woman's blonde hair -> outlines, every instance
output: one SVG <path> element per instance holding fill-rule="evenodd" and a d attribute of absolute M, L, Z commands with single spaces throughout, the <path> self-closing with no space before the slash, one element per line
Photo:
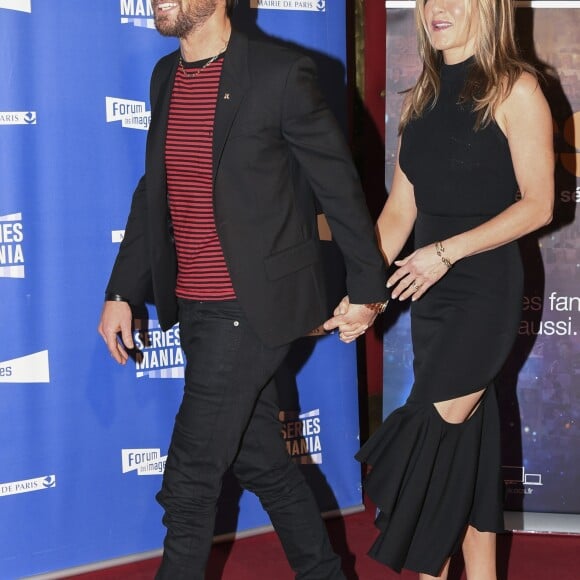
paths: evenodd
<path fill-rule="evenodd" d="M 512 0 L 464 0 L 465 4 L 467 21 L 471 21 L 474 2 L 478 4 L 478 28 L 476 36 L 474 62 L 460 97 L 460 102 L 472 102 L 474 111 L 478 113 L 475 125 L 475 130 L 484 127 L 491 122 L 498 106 L 509 94 L 515 82 L 524 71 L 536 75 L 535 69 L 521 58 L 515 43 L 514 26 L 514 10 Z M 441 52 L 432 47 L 427 30 L 428 26 L 424 11 L 426 0 L 416 0 L 415 16 L 419 55 L 423 63 L 423 69 L 415 85 L 409 92 L 403 106 L 399 128 L 401 132 L 411 119 L 421 116 L 427 107 L 433 107 L 439 97 L 440 87 L 440 71 L 443 60 Z"/>

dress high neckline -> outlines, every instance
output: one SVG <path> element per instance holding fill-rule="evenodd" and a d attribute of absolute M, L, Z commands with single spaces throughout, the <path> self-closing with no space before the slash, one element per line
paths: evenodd
<path fill-rule="evenodd" d="M 465 60 L 458 63 L 450 64 L 442 63 L 440 71 L 440 75 L 442 80 L 451 80 L 460 78 L 464 78 L 468 70 L 475 61 L 475 56 L 471 56 Z"/>

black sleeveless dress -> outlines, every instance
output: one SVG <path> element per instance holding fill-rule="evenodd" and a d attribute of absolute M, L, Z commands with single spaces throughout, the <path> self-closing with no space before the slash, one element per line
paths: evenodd
<path fill-rule="evenodd" d="M 357 459 L 373 466 L 365 482 L 366 492 L 380 510 L 376 523 L 381 533 L 368 554 L 399 572 L 403 568 L 438 576 L 445 560 L 459 548 L 468 523 L 481 531 L 503 532 L 503 519 L 499 413 L 493 383 L 509 353 L 517 333 L 522 304 L 523 274 L 517 243 L 511 244 L 458 261 L 448 273 L 411 306 L 411 326 L 414 356 L 414 385 L 405 405 L 392 413 L 357 454 Z M 441 93 L 435 107 L 407 125 L 402 136 L 399 163 L 413 186 L 418 213 L 414 231 L 416 247 L 422 247 L 470 229 L 485 222 L 515 202 L 518 189 L 507 140 L 495 122 L 475 132 L 475 116 L 469 104 L 458 105 L 459 96 L 473 58 L 459 64 L 441 66 Z M 485 395 L 475 413 L 462 424 L 445 423 L 432 404 L 486 389 Z"/>

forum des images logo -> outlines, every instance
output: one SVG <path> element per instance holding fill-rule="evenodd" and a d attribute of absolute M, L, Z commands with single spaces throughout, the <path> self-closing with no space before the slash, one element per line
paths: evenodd
<path fill-rule="evenodd" d="M 151 112 L 147 110 L 146 102 L 142 101 L 133 100 L 107 96 L 105 97 L 106 115 L 106 123 L 120 122 L 122 127 L 132 129 L 148 130 L 151 119 Z"/>

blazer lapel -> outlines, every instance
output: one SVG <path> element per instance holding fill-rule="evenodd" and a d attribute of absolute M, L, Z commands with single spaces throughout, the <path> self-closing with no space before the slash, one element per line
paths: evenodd
<path fill-rule="evenodd" d="M 152 110 L 151 123 L 148 134 L 147 149 L 147 168 L 154 180 L 156 185 L 165 188 L 165 147 L 171 91 L 177 68 L 178 56 L 178 51 L 168 56 L 163 66 L 158 71 L 155 79 L 153 79 L 151 95 L 152 100 L 151 104 Z"/>
<path fill-rule="evenodd" d="M 222 153 L 232 124 L 249 87 L 248 50 L 248 38 L 242 34 L 232 30 L 228 48 L 225 56 L 216 106 L 213 141 L 213 176 L 214 184 Z"/>

